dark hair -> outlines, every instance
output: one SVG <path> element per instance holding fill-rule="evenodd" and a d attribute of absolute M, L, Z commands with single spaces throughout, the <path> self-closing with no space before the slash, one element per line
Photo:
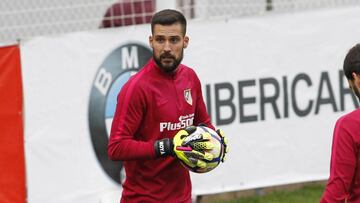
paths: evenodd
<path fill-rule="evenodd" d="M 352 80 L 353 78 L 352 73 L 354 72 L 358 74 L 360 74 L 360 44 L 356 44 L 355 46 L 350 49 L 346 56 L 344 60 L 343 69 L 345 75 L 347 79 Z"/>
<path fill-rule="evenodd" d="M 185 37 L 186 31 L 186 26 L 187 24 L 186 19 L 182 13 L 178 11 L 169 9 L 165 9 L 154 14 L 151 21 L 151 28 L 152 34 L 154 30 L 154 26 L 157 24 L 164 25 L 172 25 L 178 23 L 180 23 L 182 27 L 182 32 Z"/>

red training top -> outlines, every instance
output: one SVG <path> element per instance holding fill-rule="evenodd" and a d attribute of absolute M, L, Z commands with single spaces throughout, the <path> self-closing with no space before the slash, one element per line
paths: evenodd
<path fill-rule="evenodd" d="M 123 86 L 118 96 L 118 101 L 115 114 L 113 120 L 108 149 L 108 153 L 111 160 L 122 160 L 126 173 L 121 202 L 191 202 L 191 183 L 189 173 L 187 169 L 181 165 L 179 161 L 172 157 L 160 158 L 155 158 L 154 141 L 165 138 L 171 138 L 181 129 L 190 125 L 197 125 L 201 123 L 213 128 L 203 100 L 200 81 L 195 73 L 191 68 L 181 65 L 171 74 L 167 74 L 161 71 L 152 59 L 148 63 Z"/>
<path fill-rule="evenodd" d="M 351 203 L 360 202 L 360 160 L 360 108 L 340 118 L 337 122 L 335 127 L 333 139 L 331 161 L 330 172 L 330 176 L 320 203 L 326 203 L 344 202 Z"/>

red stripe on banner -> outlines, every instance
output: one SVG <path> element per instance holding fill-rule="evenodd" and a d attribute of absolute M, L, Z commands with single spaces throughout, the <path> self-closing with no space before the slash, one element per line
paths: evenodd
<path fill-rule="evenodd" d="M 26 203 L 26 193 L 25 170 L 23 124 L 23 98 L 21 72 L 20 55 L 20 48 L 16 45 L 13 46 L 0 47 L 0 203 Z"/>

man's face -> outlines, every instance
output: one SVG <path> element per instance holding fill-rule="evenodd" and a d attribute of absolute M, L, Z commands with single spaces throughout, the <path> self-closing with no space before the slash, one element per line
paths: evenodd
<path fill-rule="evenodd" d="M 149 43 L 153 50 L 153 57 L 156 63 L 160 69 L 167 73 L 173 72 L 178 66 L 181 62 L 183 57 L 183 49 L 187 47 L 189 39 L 187 36 L 183 36 L 181 24 L 178 23 L 170 25 L 165 25 L 155 24 L 153 31 L 153 35 L 149 37 Z"/>
<path fill-rule="evenodd" d="M 348 80 L 349 86 L 353 91 L 356 96 L 357 96 L 360 102 L 360 75 L 359 75 L 355 73 L 353 73 L 353 78 L 352 80 Z"/>

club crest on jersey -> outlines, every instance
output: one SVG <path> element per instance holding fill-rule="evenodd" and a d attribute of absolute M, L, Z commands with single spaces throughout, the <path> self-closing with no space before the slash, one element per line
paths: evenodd
<path fill-rule="evenodd" d="M 191 93 L 191 89 L 187 89 L 185 90 L 184 91 L 184 97 L 185 99 L 188 104 L 192 105 L 192 101 L 193 103 Z"/>

